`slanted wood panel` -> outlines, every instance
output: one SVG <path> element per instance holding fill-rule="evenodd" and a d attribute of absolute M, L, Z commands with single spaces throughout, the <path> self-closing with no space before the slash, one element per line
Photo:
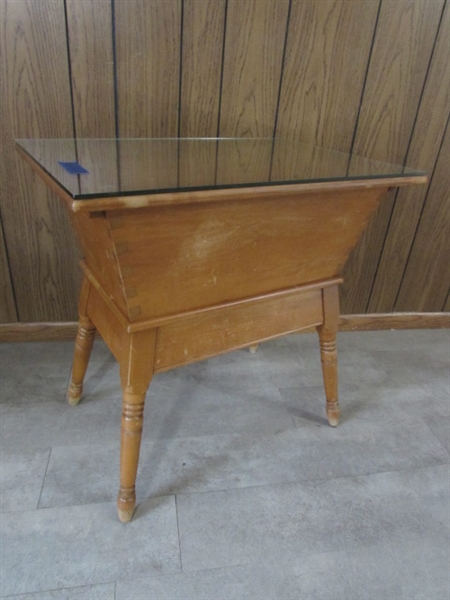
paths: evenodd
<path fill-rule="evenodd" d="M 115 2 L 115 38 L 117 50 L 116 59 L 118 106 L 118 132 L 121 137 L 176 137 L 178 133 L 178 117 L 180 65 L 181 19 L 182 0 L 127 0 Z"/>
<path fill-rule="evenodd" d="M 75 319 L 78 287 L 77 252 L 71 227 L 66 213 L 60 202 L 32 173 L 15 152 L 13 139 L 31 137 L 72 137 L 73 131 L 65 27 L 64 3 L 47 0 L 23 1 L 3 0 L 0 4 L 0 74 L 1 96 L 0 161 L 0 202 L 10 270 L 16 295 L 18 316 L 21 321 L 46 321 Z"/>
<path fill-rule="evenodd" d="M 414 310 L 434 312 L 443 310 L 447 298 L 450 276 L 450 126 L 447 125 L 446 133 L 431 184 L 425 207 L 418 228 L 417 233 L 394 310 L 409 311 L 413 305 Z"/>
<path fill-rule="evenodd" d="M 111 4 L 110 0 L 66 0 L 67 10 L 67 24 L 70 55 L 75 126 L 76 136 L 82 138 L 111 138 L 115 137 L 114 71 Z"/>
<path fill-rule="evenodd" d="M 427 73 L 431 55 L 438 30 L 444 4 L 443 0 L 385 0 L 382 4 L 357 127 L 353 151 L 357 154 L 384 161 L 402 164 L 406 156 Z M 381 206 L 346 265 L 344 272 L 345 281 L 341 293 L 341 306 L 344 313 L 364 313 L 367 308 L 393 205 L 392 192 Z"/>
<path fill-rule="evenodd" d="M 450 109 L 450 3 L 447 4 L 440 28 L 416 121 L 406 163 L 417 166 L 429 172 L 431 178 L 442 141 Z M 429 186 L 415 186 L 400 189 L 397 194 L 367 312 L 392 312 L 394 307 L 420 218 L 429 190 Z M 415 295 L 410 300 L 411 307 L 415 305 Z M 417 291 L 420 296 L 419 287 Z"/>
<path fill-rule="evenodd" d="M 348 152 L 351 146 L 378 10 L 379 2 L 363 0 L 322 0 L 314 2 L 301 0 L 293 0 L 290 18 L 276 133 L 278 137 L 301 140 L 322 146 Z"/>
<path fill-rule="evenodd" d="M 7 323 L 17 321 L 17 314 L 15 304 L 14 297 L 10 275 L 8 262 L 4 240 L 3 231 L 3 227 L 0 221 L 0 323 Z"/>

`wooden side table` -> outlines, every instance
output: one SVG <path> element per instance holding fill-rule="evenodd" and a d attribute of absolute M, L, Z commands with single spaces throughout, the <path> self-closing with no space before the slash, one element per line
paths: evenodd
<path fill-rule="evenodd" d="M 342 266 L 389 187 L 426 182 L 424 173 L 283 140 L 173 140 L 19 140 L 19 153 L 67 205 L 84 255 L 84 276 L 79 303 L 79 323 L 68 401 L 73 406 L 81 400 L 83 383 L 96 329 L 101 335 L 120 365 L 123 400 L 118 515 L 122 522 L 132 519 L 145 398 L 153 374 L 313 326 L 319 335 L 328 422 L 334 427 L 339 421 L 336 333 L 339 319 L 338 288 Z"/>

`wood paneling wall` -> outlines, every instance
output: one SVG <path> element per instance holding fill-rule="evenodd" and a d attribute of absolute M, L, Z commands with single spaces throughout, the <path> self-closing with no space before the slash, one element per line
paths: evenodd
<path fill-rule="evenodd" d="M 0 0 L 0 277 L 0 322 L 73 320 L 76 316 L 79 258 L 68 219 L 59 202 L 15 155 L 13 140 L 20 137 L 206 136 L 287 137 L 392 162 L 406 162 L 429 171 L 430 185 L 390 193 L 346 265 L 341 308 L 346 313 L 449 310 L 450 250 L 449 114 L 450 110 L 450 0 L 82 0 Z M 268 157 L 261 156 L 256 170 L 268 169 Z M 205 166 L 216 158 L 207 156 Z"/>

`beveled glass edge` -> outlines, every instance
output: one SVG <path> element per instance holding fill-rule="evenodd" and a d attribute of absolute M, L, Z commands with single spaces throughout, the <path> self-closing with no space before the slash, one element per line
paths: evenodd
<path fill-rule="evenodd" d="M 284 138 L 200 137 L 162 137 L 148 138 L 134 137 L 132 138 L 21 138 L 15 139 L 15 143 L 62 189 L 75 201 L 79 201 L 112 198 L 180 193 L 187 192 L 198 192 L 266 187 L 353 181 L 361 181 L 391 179 L 401 179 L 405 177 L 422 177 L 427 176 L 427 171 L 420 170 L 415 168 L 370 158 L 355 154 L 312 144 L 301 140 L 292 140 Z M 113 142 L 140 141 L 166 141 L 179 142 L 184 140 L 189 141 L 209 141 L 213 142 L 242 140 L 250 142 L 255 141 L 264 141 L 274 143 L 278 141 L 293 144 L 297 143 L 316 149 L 340 155 L 387 165 L 409 171 L 405 172 L 360 175 L 302 179 L 294 179 L 275 181 L 263 181 L 243 183 L 185 187 L 181 186 L 166 188 L 129 190 L 125 191 L 89 193 L 85 194 L 74 193 L 65 186 L 50 172 L 23 146 L 20 142 L 57 141 L 63 142 L 68 141 L 109 141 Z"/>

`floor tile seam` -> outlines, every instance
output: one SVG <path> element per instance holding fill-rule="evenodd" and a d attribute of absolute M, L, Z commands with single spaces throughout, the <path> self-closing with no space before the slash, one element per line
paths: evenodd
<path fill-rule="evenodd" d="M 42 446 L 30 447 L 30 449 L 21 447 L 20 449 L 9 450 L 3 446 L 0 445 L 0 454 L 1 452 L 0 465 L 4 455 L 11 455 L 19 457 L 24 455 L 28 455 L 31 453 L 42 453 L 47 452 L 52 450 L 52 446 Z"/>
<path fill-rule="evenodd" d="M 228 564 L 221 566 L 202 568 L 185 571 L 185 570 L 178 572 L 158 574 L 149 574 L 148 576 L 133 578 L 135 579 L 124 579 L 116 580 L 116 585 L 129 584 L 139 583 L 140 581 L 144 581 L 156 579 L 160 579 L 173 577 L 174 575 L 179 576 L 188 576 L 192 574 L 217 571 L 225 569 L 230 569 L 242 567 L 250 567 L 259 565 L 262 562 L 255 562 L 251 561 L 249 562 L 245 562 L 233 564 Z"/>
<path fill-rule="evenodd" d="M 205 573 L 227 569 L 233 569 L 243 567 L 256 567 L 258 566 L 283 569 L 285 567 L 289 568 L 289 563 L 286 563 L 286 558 L 298 561 L 307 557 L 320 557 L 328 555 L 335 555 L 347 552 L 354 553 L 358 552 L 362 549 L 369 549 L 388 544 L 389 545 L 395 543 L 391 540 L 377 540 L 370 542 L 363 542 L 353 546 L 337 546 L 331 549 L 327 549 L 320 551 L 297 553 L 292 554 L 291 550 L 280 559 L 265 559 L 254 561 L 225 564 L 217 566 L 203 568 L 185 569 L 181 572 L 175 573 L 154 574 L 134 579 L 126 579 L 116 580 L 116 585 L 132 583 L 154 579 L 167 578 L 179 575 L 189 576 L 201 573 Z M 404 532 L 408 542 L 418 534 L 408 532 Z M 402 537 L 402 542 L 406 539 Z"/>
<path fill-rule="evenodd" d="M 41 487 L 37 504 L 35 510 L 38 510 L 40 506 L 41 499 L 43 490 L 45 484 L 45 480 L 47 475 L 48 469 L 49 466 L 52 453 L 52 447 L 50 447 L 46 466 L 44 475 L 42 481 Z"/>
<path fill-rule="evenodd" d="M 0 595 L 0 600 L 7 600 L 11 599 L 14 600 L 14 598 L 25 596 L 30 596 L 34 595 L 47 593 L 52 592 L 57 592 L 67 590 L 78 590 L 83 588 L 100 586 L 107 585 L 114 585 L 114 592 L 115 594 L 116 583 L 115 579 L 108 581 L 97 583 L 90 583 L 79 585 L 67 587 L 63 587 L 53 588 L 36 591 L 20 593 L 21 594 L 10 594 L 6 596 Z"/>
<path fill-rule="evenodd" d="M 443 466 L 450 466 L 450 459 L 449 461 L 439 462 L 432 464 L 423 466 L 411 467 L 404 469 L 392 469 L 355 474 L 341 475 L 333 477 L 293 480 L 280 482 L 258 484 L 239 487 L 215 489 L 216 490 L 207 490 L 195 492 L 173 492 L 178 496 L 189 496 L 209 494 L 223 492 L 247 490 L 264 488 L 300 484 L 325 482 L 328 481 L 336 481 L 344 479 L 352 479 L 366 477 L 372 477 L 378 475 L 392 473 L 404 473 L 423 470 Z"/>
<path fill-rule="evenodd" d="M 334 477 L 330 477 L 309 479 L 297 479 L 286 481 L 260 484 L 238 487 L 219 488 L 213 490 L 209 490 L 186 492 L 177 492 L 152 495 L 144 497 L 139 497 L 136 507 L 146 501 L 161 498 L 175 498 L 177 524 L 178 534 L 179 534 L 178 504 L 177 499 L 181 496 L 191 496 L 238 491 L 303 484 L 310 483 L 315 483 L 374 476 L 389 473 L 404 473 L 410 471 L 415 471 L 444 466 L 450 466 L 450 461 L 440 462 L 430 465 L 415 467 L 410 467 L 406 469 L 393 469 L 348 475 L 342 475 Z M 89 506 L 95 506 L 101 504 L 113 504 L 114 500 L 106 500 L 104 499 L 97 502 L 84 502 L 73 504 L 56 504 L 49 506 L 39 506 L 35 509 L 29 509 L 6 511 L 1 512 L 3 515 L 32 512 L 44 510 L 59 509 Z M 178 539 L 180 545 L 180 536 Z"/>
<path fill-rule="evenodd" d="M 49 506 L 38 506 L 37 508 L 29 509 L 2 511 L 0 514 L 1 516 L 14 515 L 29 513 L 38 513 L 42 511 L 46 511 L 56 509 L 71 509 L 85 507 L 94 507 L 100 505 L 109 505 L 116 506 L 116 502 L 114 499 L 108 500 L 104 499 L 96 502 L 84 502 L 73 504 L 57 504 Z M 139 498 L 136 504 L 136 511 L 140 505 L 148 501 L 165 498 L 175 498 L 176 492 L 167 494 L 161 494 Z"/>
<path fill-rule="evenodd" d="M 180 573 L 183 573 L 183 565 L 181 549 L 181 542 L 180 531 L 179 520 L 178 503 L 177 494 L 174 494 L 175 511 L 177 528 L 178 550 L 179 559 L 180 567 Z"/>
<path fill-rule="evenodd" d="M 294 416 L 281 391 L 281 389 L 286 389 L 284 388 L 277 387 L 277 390 L 282 403 L 295 429 L 299 429 L 298 425 L 295 420 Z"/>
<path fill-rule="evenodd" d="M 433 436 L 447 452 L 449 455 L 450 458 L 450 445 L 448 449 L 444 442 L 439 438 L 427 422 L 423 416 L 421 418 L 422 421 L 426 426 L 429 430 Z"/>

